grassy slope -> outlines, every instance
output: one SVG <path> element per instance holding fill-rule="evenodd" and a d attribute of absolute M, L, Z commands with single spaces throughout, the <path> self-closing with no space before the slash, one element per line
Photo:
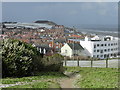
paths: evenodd
<path fill-rule="evenodd" d="M 51 81 L 38 81 L 30 84 L 22 85 L 21 85 L 9 87 L 7 88 L 54 88 L 52 87 L 56 88 L 60 88 L 59 84 L 55 82 Z"/>
<path fill-rule="evenodd" d="M 48 72 L 44 73 L 46 72 L 40 72 L 42 73 L 37 74 L 39 75 L 26 77 L 18 78 L 6 78 L 2 79 L 2 84 L 14 84 L 18 82 L 32 82 L 34 80 L 43 80 L 47 79 L 60 78 L 65 77 L 65 75 L 60 73 L 54 72 Z"/>
<path fill-rule="evenodd" d="M 2 83 L 5 84 L 14 84 L 18 82 L 30 82 L 34 81 L 36 82 L 31 83 L 26 85 L 22 85 L 9 87 L 10 88 L 52 88 L 52 87 L 56 88 L 60 88 L 59 84 L 56 82 L 56 80 L 62 78 L 62 77 L 66 77 L 66 76 L 60 73 L 54 72 L 49 72 L 43 73 L 45 72 L 41 73 L 40 72 L 37 76 L 33 76 L 18 78 L 6 78 L 2 79 Z M 36 79 L 37 81 L 35 81 Z"/>
<path fill-rule="evenodd" d="M 118 69 L 114 68 L 98 68 L 76 67 L 67 67 L 67 71 L 69 72 L 80 71 L 81 78 L 79 78 L 76 82 L 77 85 L 81 88 L 114 88 L 118 87 L 118 75 L 120 75 L 120 72 L 118 72 Z M 60 79 L 65 77 L 67 77 L 62 74 L 53 72 L 49 72 L 45 73 L 41 73 L 37 76 L 33 76 L 20 78 L 6 78 L 2 80 L 2 83 L 5 84 L 10 84 L 18 82 L 32 82 L 33 80 L 37 80 L 39 81 L 30 84 L 17 86 L 9 87 L 12 88 L 52 88 L 52 87 L 56 88 L 60 88 L 59 84 L 57 83 L 57 79 Z"/>
<path fill-rule="evenodd" d="M 117 68 L 89 68 L 85 67 L 87 68 L 83 67 L 82 68 L 78 67 L 70 67 L 66 70 L 69 71 L 78 71 L 79 69 L 81 76 L 81 78 L 76 81 L 76 84 L 81 88 L 114 88 L 118 87 L 118 75 L 120 75 L 120 71 L 119 73 Z"/>

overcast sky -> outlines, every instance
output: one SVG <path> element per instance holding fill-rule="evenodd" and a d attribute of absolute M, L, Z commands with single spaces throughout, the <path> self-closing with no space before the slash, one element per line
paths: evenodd
<path fill-rule="evenodd" d="M 26 22 L 33 22 L 37 20 L 49 20 L 57 23 L 58 24 L 62 24 L 67 26 L 76 25 L 84 24 L 101 25 L 106 25 L 117 24 L 118 20 L 118 3 L 116 2 L 62 2 L 64 3 L 58 2 L 30 2 L 3 2 L 2 7 L 2 17 L 3 21 L 9 21 Z"/>

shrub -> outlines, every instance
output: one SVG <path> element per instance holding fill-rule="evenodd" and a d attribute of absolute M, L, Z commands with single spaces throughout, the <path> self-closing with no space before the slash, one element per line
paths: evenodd
<path fill-rule="evenodd" d="M 41 55 L 40 57 L 39 53 L 36 48 L 32 47 L 32 45 L 16 40 L 12 39 L 4 39 L 2 45 L 3 46 L 2 51 L 2 73 L 3 77 L 7 77 L 12 76 L 19 77 L 31 75 L 35 72 L 34 71 L 38 70 L 38 67 L 37 67 L 39 63 L 39 68 L 41 64 L 42 65 L 40 61 L 41 59 Z M 36 64 L 37 62 L 37 66 Z"/>
<path fill-rule="evenodd" d="M 42 56 L 37 49 L 30 44 L 28 44 L 24 42 L 18 40 L 10 39 L 4 39 L 2 45 L 3 49 L 2 47 L 2 77 L 20 77 L 33 75 L 38 72 L 49 71 L 63 72 L 64 68 L 63 70 L 63 62 L 62 64 L 63 57 L 60 55 L 59 54 L 55 54 L 51 56 L 46 56 L 42 57 Z"/>
<path fill-rule="evenodd" d="M 64 60 L 62 55 L 58 54 L 55 54 L 51 56 L 44 56 L 43 61 L 42 59 L 44 66 L 44 70 L 46 71 L 50 71 L 63 72 L 64 70 L 63 66 L 63 62 L 62 61 Z"/>

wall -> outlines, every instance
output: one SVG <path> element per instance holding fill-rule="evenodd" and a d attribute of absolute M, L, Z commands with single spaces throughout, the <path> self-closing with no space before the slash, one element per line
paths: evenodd
<path fill-rule="evenodd" d="M 61 53 L 62 55 L 71 57 L 73 53 L 72 54 L 72 49 L 67 45 L 69 44 L 65 44 L 61 49 Z M 65 53 L 65 50 L 67 50 L 67 53 Z"/>

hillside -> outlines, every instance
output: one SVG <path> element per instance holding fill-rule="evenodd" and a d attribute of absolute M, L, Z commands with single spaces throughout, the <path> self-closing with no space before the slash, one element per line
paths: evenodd
<path fill-rule="evenodd" d="M 39 23 L 51 25 L 58 25 L 56 23 L 51 21 L 45 20 L 38 20 L 36 21 L 35 22 L 35 23 Z"/>

